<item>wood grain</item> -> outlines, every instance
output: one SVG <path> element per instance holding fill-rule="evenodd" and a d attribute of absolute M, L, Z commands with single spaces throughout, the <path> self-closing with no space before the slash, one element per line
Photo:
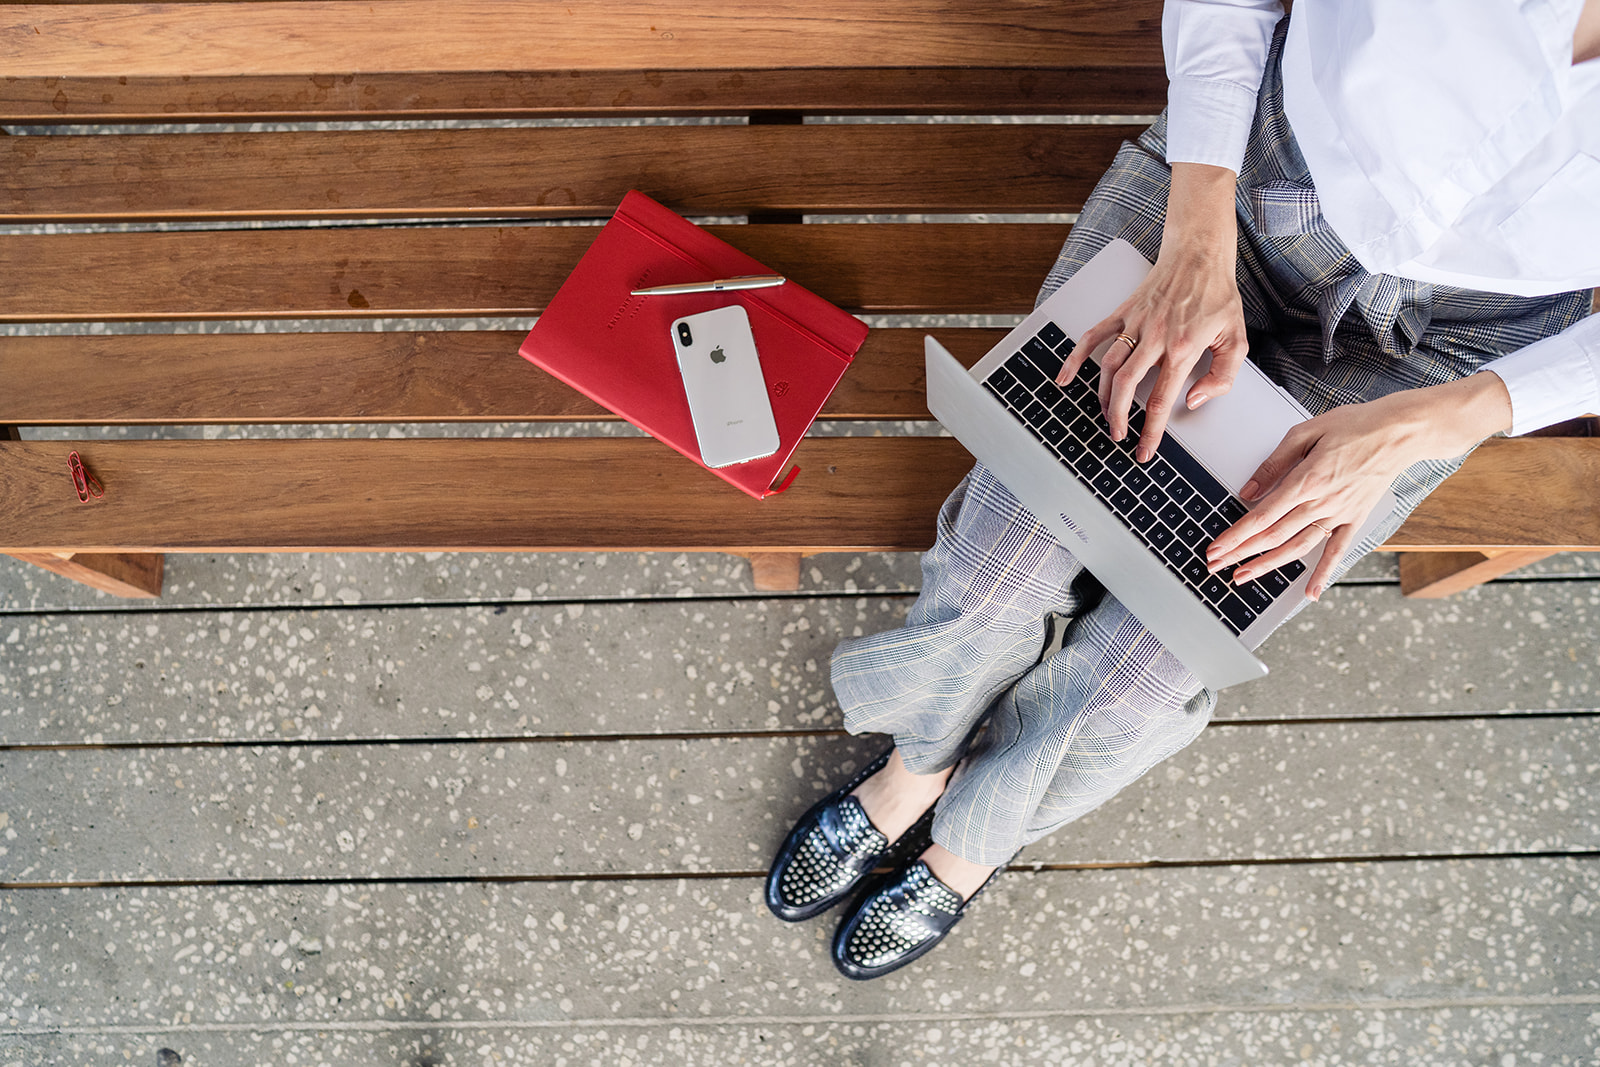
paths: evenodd
<path fill-rule="evenodd" d="M 1554 551 L 1546 549 L 1513 550 L 1483 552 L 1401 552 L 1398 562 L 1402 595 L 1414 598 L 1443 598 L 1476 586 L 1552 555 Z"/>
<path fill-rule="evenodd" d="M 648 438 L 73 442 L 0 442 L 0 552 L 70 552 L 259 551 L 339 549 L 474 550 L 722 550 L 740 552 L 923 550 L 932 545 L 936 508 L 973 463 L 958 443 L 948 438 L 813 438 L 803 441 L 794 457 L 802 472 L 788 492 L 758 502 Z M 92 507 L 79 506 L 66 471 L 66 454 L 75 446 L 105 485 L 105 499 Z"/>
<path fill-rule="evenodd" d="M 1068 125 L 937 124 L 466 129 L 200 134 L 100 137 L 19 137 L 0 142 L 0 222 L 416 217 L 607 217 L 630 189 L 647 188 L 659 200 L 685 215 L 741 215 L 755 213 L 937 213 L 1077 211 L 1124 141 L 1139 134 L 1138 126 Z"/>
<path fill-rule="evenodd" d="M 160 554 L 110 554 L 76 553 L 58 555 L 49 553 L 9 553 L 15 558 L 33 564 L 60 576 L 117 597 L 141 599 L 160 598 L 164 573 L 164 556 Z"/>
<path fill-rule="evenodd" d="M 0 123 L 20 124 L 500 118 L 744 114 L 754 111 L 796 111 L 807 114 L 1156 114 L 1166 106 L 1167 80 L 1156 49 L 1149 64 L 1129 67 L 1071 66 L 1025 69 L 959 67 L 935 69 L 900 68 L 767 70 L 534 71 L 321 75 L 97 76 L 72 75 L 0 78 Z"/>
<path fill-rule="evenodd" d="M 1383 548 L 1390 550 L 1480 551 L 1512 548 L 1584 551 L 1600 549 L 1600 439 L 1595 438 L 1491 439 L 1480 446 L 1460 469 L 1429 495 Z"/>
<path fill-rule="evenodd" d="M 1161 65 L 1158 0 L 1006 1 L 977 6 L 934 0 L 839 0 L 821 7 L 789 0 L 726 0 L 704 11 L 668 2 L 571 3 L 534 0 L 384 0 L 272 2 L 26 5 L 0 6 L 0 69 L 12 76 L 170 76 L 546 70 L 781 69 L 855 67 L 1118 67 Z"/>
<path fill-rule="evenodd" d="M 366 333 L 47 336 L 0 338 L 0 421 L 29 425 L 103 425 L 229 423 L 455 422 L 613 420 L 613 414 L 516 356 L 524 332 L 458 331 L 427 333 Z M 927 419 L 922 336 L 930 332 L 970 367 L 1005 334 L 1000 329 L 879 329 L 871 332 L 850 369 L 822 411 L 825 419 Z"/>
<path fill-rule="evenodd" d="M 9 236 L 0 245 L 0 321 L 66 321 L 422 315 L 533 315 L 545 306 L 599 231 L 591 226 L 458 227 L 244 230 L 213 232 L 101 233 Z M 707 230 L 841 307 L 864 312 L 1026 313 L 1070 228 L 1059 224 L 883 224 L 875 225 L 712 226 Z"/>

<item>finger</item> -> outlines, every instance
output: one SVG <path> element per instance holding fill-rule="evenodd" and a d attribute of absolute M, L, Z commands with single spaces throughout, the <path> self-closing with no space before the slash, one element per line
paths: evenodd
<path fill-rule="evenodd" d="M 1347 523 L 1334 529 L 1321 556 L 1308 581 L 1306 589 L 1306 596 L 1313 601 L 1319 600 L 1331 579 L 1332 573 L 1357 535 L 1356 524 Z"/>
<path fill-rule="evenodd" d="M 1081 334 L 1076 343 L 1073 354 L 1065 364 L 1057 379 L 1057 384 L 1062 385 L 1068 384 L 1091 354 L 1107 339 L 1113 337 L 1124 329 L 1125 321 L 1119 308 L 1118 312 L 1096 324 Z"/>
<path fill-rule="evenodd" d="M 1136 460 L 1141 463 L 1147 462 L 1154 454 L 1161 440 L 1186 373 L 1182 368 L 1169 359 L 1163 362 L 1156 384 L 1145 404 L 1145 422 L 1136 454 Z"/>
<path fill-rule="evenodd" d="M 1316 439 L 1314 432 L 1307 433 L 1308 422 L 1291 428 L 1278 445 L 1241 488 L 1239 495 L 1241 499 L 1248 503 L 1262 498 L 1273 490 L 1283 479 L 1309 452 Z"/>
<path fill-rule="evenodd" d="M 1268 537 L 1275 542 L 1237 567 L 1234 573 L 1234 584 L 1242 584 L 1278 568 L 1309 553 L 1321 542 L 1327 539 L 1327 535 L 1318 527 L 1307 524 L 1304 520 L 1295 520 L 1292 526 L 1268 531 Z"/>
<path fill-rule="evenodd" d="M 1271 493 L 1257 501 L 1248 514 L 1216 538 L 1207 548 L 1207 562 L 1211 570 L 1216 571 L 1239 562 L 1268 545 L 1259 538 L 1289 515 L 1309 503 L 1299 492 L 1299 485 L 1295 484 L 1281 484 Z M 1303 510 L 1302 527 L 1315 515 Z"/>
<path fill-rule="evenodd" d="M 1234 549 L 1234 557 L 1244 561 L 1239 565 L 1245 572 L 1245 581 L 1299 558 L 1328 536 L 1328 521 L 1318 517 L 1323 511 L 1321 504 L 1303 504 Z M 1227 560 L 1218 560 L 1219 565 L 1227 567 Z"/>
<path fill-rule="evenodd" d="M 1241 324 L 1236 332 L 1231 331 L 1211 343 L 1212 361 L 1207 372 L 1191 388 L 1186 396 L 1187 409 L 1194 410 L 1209 400 L 1224 395 L 1230 391 L 1239 369 L 1248 353 L 1248 343 Z"/>
<path fill-rule="evenodd" d="M 1108 419 L 1111 408 L 1111 392 L 1116 375 L 1121 368 L 1132 356 L 1134 350 L 1124 341 L 1114 339 L 1101 358 L 1101 371 L 1098 392 L 1102 415 Z"/>
<path fill-rule="evenodd" d="M 1132 406 L 1136 399 L 1137 388 L 1160 358 L 1159 343 L 1152 341 L 1148 346 L 1142 341 L 1111 378 L 1109 404 L 1106 410 L 1108 425 L 1113 439 L 1119 441 L 1125 437 L 1128 430 Z"/>

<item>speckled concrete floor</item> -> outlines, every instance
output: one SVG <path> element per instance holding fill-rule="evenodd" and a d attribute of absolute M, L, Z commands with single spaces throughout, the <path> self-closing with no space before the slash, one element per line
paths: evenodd
<path fill-rule="evenodd" d="M 0 558 L 0 946 L 0 1065 L 152 1063 L 168 1048 L 189 1064 L 1075 1064 L 1585 1064 L 1600 1058 L 1600 580 L 1586 558 L 1550 559 L 1537 571 L 1439 603 L 1400 599 L 1390 559 L 1373 559 L 1270 644 L 1271 678 L 1230 692 L 1200 740 L 1095 814 L 1027 851 L 934 956 L 879 983 L 847 983 L 827 963 L 828 919 L 787 928 L 759 903 L 760 872 L 789 822 L 877 743 L 843 737 L 825 672 L 839 638 L 895 624 L 920 581 L 914 557 L 817 557 L 794 596 L 756 594 L 742 562 L 725 556 L 177 556 L 161 603 L 117 602 Z"/>

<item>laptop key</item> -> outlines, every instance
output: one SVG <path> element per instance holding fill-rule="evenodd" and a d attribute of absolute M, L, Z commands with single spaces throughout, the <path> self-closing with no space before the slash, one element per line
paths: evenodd
<path fill-rule="evenodd" d="M 1136 495 L 1124 485 L 1113 493 L 1110 500 L 1110 504 L 1119 515 L 1125 517 L 1140 506 Z"/>
<path fill-rule="evenodd" d="M 1159 509 L 1158 515 L 1165 524 L 1175 530 L 1186 521 L 1185 512 L 1175 503 L 1170 501 Z"/>
<path fill-rule="evenodd" d="M 1062 329 L 1054 322 L 1045 322 L 1037 334 L 1038 338 L 1054 350 L 1058 348 L 1069 339 Z"/>
<path fill-rule="evenodd" d="M 1052 380 L 1059 372 L 1063 363 L 1062 357 L 1056 355 L 1052 347 L 1037 337 L 1035 337 L 1024 344 L 1022 351 L 1045 377 Z"/>
<path fill-rule="evenodd" d="M 1141 501 L 1152 510 L 1159 512 L 1171 501 L 1159 486 L 1153 484 L 1146 487 L 1140 494 Z"/>
<path fill-rule="evenodd" d="M 1053 446 L 1058 446 L 1068 435 L 1067 428 L 1054 418 L 1046 418 L 1041 424 L 1040 428 L 1046 441 Z"/>
<path fill-rule="evenodd" d="M 1095 492 L 1104 499 L 1108 499 L 1121 487 L 1119 479 L 1109 470 L 1104 470 L 1092 480 L 1091 485 Z"/>
<path fill-rule="evenodd" d="M 1256 620 L 1256 613 L 1236 594 L 1230 593 L 1217 605 L 1223 616 L 1237 627 L 1241 632 Z"/>
<path fill-rule="evenodd" d="M 1219 512 L 1213 510 L 1199 522 L 1209 538 L 1214 540 L 1229 528 L 1230 524 L 1223 518 Z"/>
<path fill-rule="evenodd" d="M 1232 494 L 1213 477 L 1207 470 L 1174 439 L 1170 435 L 1164 436 L 1158 447 L 1158 453 L 1165 459 L 1203 496 L 1215 506 L 1231 498 Z"/>
<path fill-rule="evenodd" d="M 1184 562 L 1181 569 L 1185 580 L 1193 586 L 1198 587 L 1211 577 L 1203 560 L 1198 557 L 1192 557 Z"/>
<path fill-rule="evenodd" d="M 1255 580 L 1275 599 L 1286 591 L 1291 583 L 1278 571 L 1274 570 L 1262 575 Z"/>
<path fill-rule="evenodd" d="M 1070 464 L 1076 465 L 1080 457 L 1085 454 L 1085 448 L 1082 442 L 1068 433 L 1059 441 L 1055 443 L 1057 453 Z"/>
<path fill-rule="evenodd" d="M 1088 482 L 1098 475 L 1103 469 L 1103 463 L 1086 449 L 1077 459 L 1073 467 L 1083 481 Z"/>
<path fill-rule="evenodd" d="M 1050 418 L 1050 412 L 1040 401 L 1034 400 L 1020 413 L 1023 421 L 1031 427 L 1042 427 Z"/>
<path fill-rule="evenodd" d="M 1147 487 L 1151 486 L 1151 479 L 1144 469 L 1136 466 L 1124 475 L 1124 482 L 1136 493 L 1142 493 Z"/>
<path fill-rule="evenodd" d="M 1016 379 L 1002 366 L 991 373 L 986 381 L 997 391 L 1003 395 L 1016 383 Z"/>
<path fill-rule="evenodd" d="M 1052 380 L 1048 380 L 1035 389 L 1036 396 L 1054 413 L 1066 400 L 1065 395 L 1060 388 L 1056 386 Z"/>
<path fill-rule="evenodd" d="M 1127 516 L 1127 522 L 1141 533 L 1147 531 L 1157 522 L 1156 515 L 1148 508 L 1141 505 L 1134 508 Z"/>
<path fill-rule="evenodd" d="M 1220 605 L 1230 592 L 1228 584 L 1217 575 L 1209 575 L 1201 582 L 1200 591 L 1211 603 Z"/>
<path fill-rule="evenodd" d="M 1194 489 L 1181 479 L 1176 479 L 1164 488 L 1174 501 L 1181 505 L 1187 502 L 1195 493 Z"/>
<path fill-rule="evenodd" d="M 1175 530 L 1176 534 L 1187 545 L 1194 549 L 1200 549 L 1206 542 L 1204 532 L 1198 525 L 1191 521 L 1186 521 Z"/>
<path fill-rule="evenodd" d="M 1163 556 L 1176 567 L 1181 568 L 1193 554 L 1191 549 L 1175 537 L 1166 547 L 1163 551 Z"/>
<path fill-rule="evenodd" d="M 1248 514 L 1248 510 L 1244 504 L 1236 498 L 1232 497 L 1218 505 L 1219 512 L 1231 524 L 1236 523 Z"/>
<path fill-rule="evenodd" d="M 1305 572 L 1306 568 L 1303 562 L 1299 560 L 1293 560 L 1278 569 L 1292 582 Z"/>
<path fill-rule="evenodd" d="M 1212 513 L 1212 506 L 1204 497 L 1197 494 L 1184 505 L 1187 512 L 1196 522 L 1201 522 Z"/>
<path fill-rule="evenodd" d="M 1157 455 L 1145 467 L 1154 481 L 1159 485 L 1165 486 L 1176 477 L 1176 471 Z"/>
<path fill-rule="evenodd" d="M 1007 404 L 1013 411 L 1020 412 L 1033 402 L 1032 394 L 1023 383 L 1017 382 L 1006 392 L 1005 399 Z"/>
<path fill-rule="evenodd" d="M 1019 351 L 1006 361 L 1005 366 L 1017 379 L 1031 390 L 1042 384 L 1046 381 L 1046 377 L 1024 353 Z"/>
<path fill-rule="evenodd" d="M 1103 461 L 1115 451 L 1115 445 L 1102 431 L 1086 436 L 1086 441 L 1089 451 Z"/>
<path fill-rule="evenodd" d="M 1273 599 L 1257 581 L 1251 581 L 1235 587 L 1235 592 L 1254 610 L 1259 613 L 1271 606 Z"/>
<path fill-rule="evenodd" d="M 1144 532 L 1147 540 L 1158 551 L 1164 548 L 1175 539 L 1175 535 L 1165 526 L 1157 523 Z"/>
<path fill-rule="evenodd" d="M 1134 470 L 1134 459 L 1118 448 L 1105 456 L 1107 467 L 1120 477 L 1130 473 Z"/>

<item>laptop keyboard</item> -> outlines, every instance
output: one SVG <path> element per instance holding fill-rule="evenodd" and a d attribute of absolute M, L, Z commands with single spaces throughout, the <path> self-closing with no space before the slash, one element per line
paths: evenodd
<path fill-rule="evenodd" d="M 1236 588 L 1231 582 L 1232 568 L 1211 575 L 1206 566 L 1205 547 L 1248 511 L 1243 503 L 1218 482 L 1172 436 L 1164 434 L 1155 456 L 1145 464 L 1135 462 L 1134 451 L 1144 423 L 1143 405 L 1134 402 L 1129 433 L 1121 443 L 1113 441 L 1101 415 L 1098 395 L 1099 370 L 1088 362 L 1064 390 L 1053 382 L 1074 343 L 1055 323 L 1047 323 L 1026 344 L 983 382 L 1125 525 L 1236 635 L 1253 623 L 1306 569 L 1298 559 Z"/>

